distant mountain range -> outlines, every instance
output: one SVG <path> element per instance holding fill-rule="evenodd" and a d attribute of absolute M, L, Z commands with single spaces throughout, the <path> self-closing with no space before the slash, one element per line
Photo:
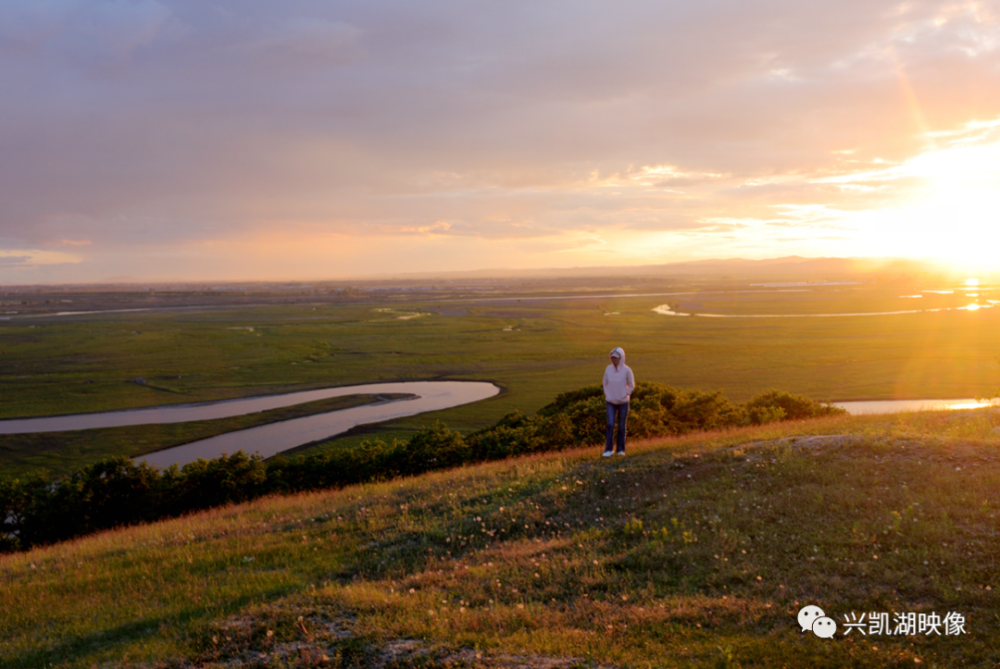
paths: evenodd
<path fill-rule="evenodd" d="M 417 283 L 442 281 L 551 280 L 596 279 L 600 280 L 633 279 L 679 279 L 689 281 L 772 283 L 825 282 L 878 280 L 962 281 L 974 277 L 992 284 L 1000 282 L 1000 268 L 987 277 L 979 274 L 970 275 L 933 261 L 893 258 L 786 257 L 756 260 L 740 258 L 714 259 L 647 265 L 525 269 L 491 268 L 462 271 L 387 273 L 349 278 L 319 278 L 279 281 L 180 281 L 164 282 L 138 279 L 130 276 L 111 277 L 96 283 L 77 286 L 114 286 L 127 289 L 137 286 L 147 287 L 168 285 L 173 287 L 198 286 L 204 289 L 220 290 L 224 287 L 237 285 L 301 287 L 305 284 L 359 284 L 393 282 Z"/>
<path fill-rule="evenodd" d="M 796 255 L 774 259 L 752 260 L 739 258 L 702 260 L 654 265 L 533 269 L 515 269 L 491 268 L 468 271 L 394 274 L 391 278 L 408 280 L 433 278 L 458 279 L 612 277 L 700 278 L 720 280 L 761 281 L 820 281 L 861 280 L 878 277 L 937 277 L 956 280 L 968 278 L 962 273 L 928 261 L 892 258 L 807 258 Z M 390 278 L 387 274 L 378 278 Z"/>

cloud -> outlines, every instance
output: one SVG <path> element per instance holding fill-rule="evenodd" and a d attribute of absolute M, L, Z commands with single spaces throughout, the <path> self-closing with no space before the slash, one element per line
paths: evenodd
<path fill-rule="evenodd" d="M 310 61 L 318 63 L 345 63 L 361 55 L 360 40 L 363 32 L 355 26 L 345 23 L 307 17 L 296 17 L 285 22 L 279 30 L 246 47 L 247 52 L 258 52 L 271 61 L 287 61 L 288 66 L 304 65 Z"/>
<path fill-rule="evenodd" d="M 28 264 L 31 259 L 31 255 L 8 255 L 0 254 L 0 266 L 23 266 Z"/>
<path fill-rule="evenodd" d="M 42 0 L 38 1 L 12 0 L 0 6 L 0 54 L 23 58 L 54 56 L 73 66 L 98 67 L 129 57 L 135 50 L 154 44 L 173 14 L 166 6 L 155 0 L 103 0 L 99 1 L 73 0 Z"/>
<path fill-rule="evenodd" d="M 467 3 L 449 1 L 359 3 L 169 0 L 10 0 L 0 5 L 0 92 L 5 120 L 0 129 L 0 235 L 27 249 L 83 238 L 94 243 L 78 249 L 87 262 L 112 262 L 97 249 L 180 248 L 200 240 L 234 239 L 282 226 L 308 236 L 323 232 L 459 240 L 516 240 L 520 243 L 601 232 L 709 233 L 720 219 L 790 220 L 778 205 L 822 205 L 840 213 L 877 208 L 916 194 L 922 176 L 899 171 L 922 152 L 991 142 L 1000 110 L 1000 20 L 989 3 L 879 0 L 771 0 L 670 3 L 630 0 L 615 4 L 562 0 Z"/>
<path fill-rule="evenodd" d="M 0 264 L 7 266 L 36 267 L 42 265 L 54 265 L 81 262 L 81 258 L 68 253 L 28 249 L 20 249 L 18 250 L 0 250 Z"/>

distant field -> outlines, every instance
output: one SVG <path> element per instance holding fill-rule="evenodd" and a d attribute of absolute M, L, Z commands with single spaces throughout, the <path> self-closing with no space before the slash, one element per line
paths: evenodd
<path fill-rule="evenodd" d="M 305 304 L 36 318 L 0 322 L 0 382 L 4 389 L 0 418 L 118 409 L 218 399 L 365 382 L 448 378 L 495 381 L 504 390 L 494 399 L 392 423 L 387 434 L 404 436 L 415 426 L 438 419 L 462 431 L 489 425 L 511 410 L 531 413 L 561 392 L 599 381 L 611 347 L 622 345 L 638 378 L 685 388 L 721 389 L 737 401 L 774 387 L 825 401 L 977 396 L 1000 385 L 997 364 L 1000 309 L 839 318 L 710 318 L 662 316 L 651 309 L 663 304 L 694 313 L 775 314 L 870 312 L 965 306 L 975 300 L 964 293 L 905 298 L 913 290 L 867 286 L 831 286 L 810 288 L 729 290 L 723 294 L 689 287 L 667 296 L 532 300 L 528 295 L 501 300 L 461 296 Z M 992 297 L 981 290 L 980 303 Z"/>

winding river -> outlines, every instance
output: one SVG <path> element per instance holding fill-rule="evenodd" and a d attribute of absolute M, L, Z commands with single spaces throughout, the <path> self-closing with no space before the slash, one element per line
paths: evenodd
<path fill-rule="evenodd" d="M 209 459 L 240 450 L 268 457 L 295 447 L 342 433 L 358 425 L 384 421 L 453 407 L 489 398 L 498 394 L 500 389 L 491 383 L 456 381 L 422 381 L 356 385 L 215 402 L 85 414 L 6 420 L 0 422 L 0 434 L 10 434 L 61 431 L 149 424 L 172 423 L 230 417 L 340 396 L 359 394 L 405 393 L 415 395 L 412 399 L 391 400 L 244 429 L 162 450 L 135 459 L 160 467 L 185 464 L 201 458 Z"/>

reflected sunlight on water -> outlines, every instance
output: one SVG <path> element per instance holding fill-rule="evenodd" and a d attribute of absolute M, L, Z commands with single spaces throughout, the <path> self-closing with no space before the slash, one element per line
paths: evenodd
<path fill-rule="evenodd" d="M 858 401 L 836 402 L 831 404 L 845 409 L 852 415 L 891 413 L 910 411 L 925 411 L 975 409 L 991 406 L 1000 406 L 1000 400 L 979 400 L 968 398 L 967 399 L 909 400 Z"/>
<path fill-rule="evenodd" d="M 968 311 L 974 311 L 991 308 L 999 302 L 991 299 L 988 304 L 982 305 L 974 303 L 961 307 L 944 307 L 938 308 L 877 312 L 835 313 L 801 314 L 731 314 L 709 313 L 688 313 L 672 311 L 669 304 L 659 306 L 651 310 L 659 314 L 670 316 L 692 316 L 706 318 L 819 318 L 875 316 L 913 314 L 963 310 Z"/>

